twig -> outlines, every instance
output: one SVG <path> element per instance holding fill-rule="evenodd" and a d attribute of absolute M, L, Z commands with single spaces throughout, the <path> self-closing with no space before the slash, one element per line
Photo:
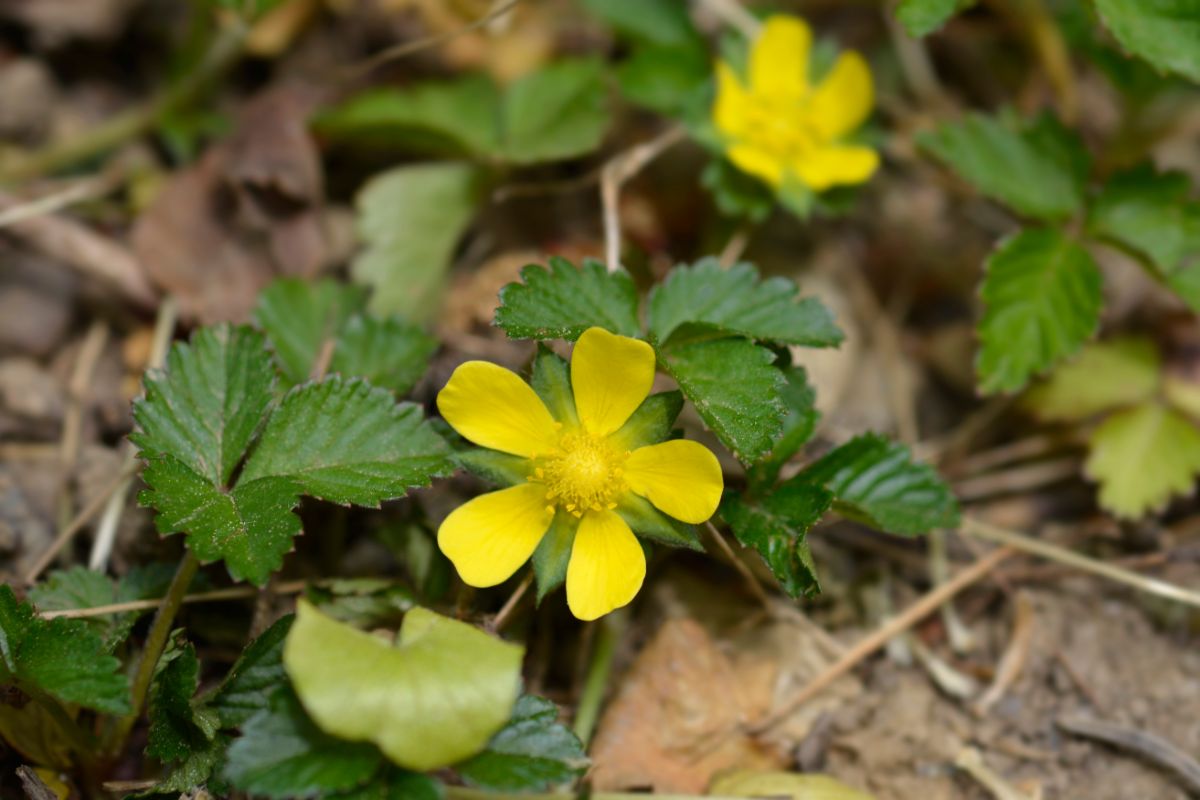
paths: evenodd
<path fill-rule="evenodd" d="M 749 243 L 750 238 L 754 231 L 754 227 L 750 222 L 745 222 L 738 227 L 731 236 L 719 255 L 718 260 L 722 268 L 728 268 L 734 265 L 745 251 Z"/>
<path fill-rule="evenodd" d="M 736 29 L 749 39 L 753 39 L 757 37 L 761 29 L 761 23 L 736 0 L 698 0 L 699 4 L 706 8 L 728 25 Z"/>
<path fill-rule="evenodd" d="M 509 622 L 514 611 L 532 584 L 535 575 L 530 571 L 522 580 L 504 604 L 488 626 L 493 632 L 500 632 Z"/>
<path fill-rule="evenodd" d="M 960 528 L 960 533 L 999 543 L 1121 583 L 1151 594 L 1200 608 L 1200 593 L 1160 580 L 1144 576 L 1123 568 L 1088 557 L 1062 547 L 1038 540 L 1020 533 L 1000 528 L 971 517 L 965 517 Z"/>
<path fill-rule="evenodd" d="M 987 473 L 959 481 L 954 484 L 955 495 L 963 502 L 975 502 L 998 495 L 1033 491 L 1077 476 L 1080 471 L 1080 460 L 1073 455 L 1051 460 L 1020 465 L 1002 471 Z"/>
<path fill-rule="evenodd" d="M 64 412 L 58 469 L 55 482 L 54 496 L 59 515 L 58 522 L 60 528 L 70 523 L 73 514 L 72 504 L 69 493 L 70 478 L 75 468 L 81 445 L 81 435 L 87 390 L 94 370 L 108 338 L 108 329 L 103 321 L 97 320 L 90 327 L 81 346 L 67 386 L 67 406 Z"/>
<path fill-rule="evenodd" d="M 53 610 L 39 613 L 42 618 L 51 619 L 58 617 L 73 618 L 87 618 L 112 614 L 154 610 L 161 606 L 165 598 L 150 599 L 129 601 L 85 608 Z M 260 591 L 254 586 L 237 586 L 185 595 L 180 603 L 184 605 L 199 603 L 247 599 L 256 597 Z M 281 582 L 273 588 L 274 595 L 285 595 L 296 594 L 302 591 L 311 583 L 319 585 L 321 581 L 296 580 L 288 582 Z"/>
<path fill-rule="evenodd" d="M 962 750 L 956 758 L 955 765 L 968 774 L 988 791 L 997 800 L 1031 800 L 1030 796 L 1023 792 L 1018 791 L 996 773 L 985 765 L 979 752 L 975 748 L 967 747 Z"/>
<path fill-rule="evenodd" d="M 1056 720 L 1057 726 L 1071 733 L 1096 740 L 1131 751 L 1177 775 L 1186 785 L 1191 795 L 1200 796 L 1200 763 L 1164 739 L 1146 732 L 1110 723 L 1075 717 L 1061 717 Z"/>
<path fill-rule="evenodd" d="M 946 98 L 923 42 L 910 36 L 901 27 L 890 4 L 884 4 L 882 12 L 901 72 L 917 100 L 928 109 L 946 105 Z"/>
<path fill-rule="evenodd" d="M 1034 625 L 1034 607 L 1026 594 L 1018 592 L 1015 596 L 1013 628 L 1009 644 L 1001 657 L 992 683 L 974 705 L 973 710 L 978 716 L 986 715 L 994 704 L 1000 700 L 1008 689 L 1020 674 L 1026 662 L 1031 648 Z"/>
<path fill-rule="evenodd" d="M 706 527 L 715 543 L 716 543 L 732 566 L 739 572 L 750 591 L 764 608 L 769 612 L 772 608 L 771 598 L 767 591 L 754 573 L 737 555 L 716 526 L 710 520 L 705 522 Z"/>
<path fill-rule="evenodd" d="M 600 708 L 607 690 L 608 683 L 616 653 L 616 645 L 628 623 L 628 610 L 621 609 L 596 621 L 597 631 L 586 677 L 577 708 L 572 730 L 586 747 L 590 740 L 598 720 Z"/>
<path fill-rule="evenodd" d="M 953 603 L 946 603 L 941 607 L 940 612 L 951 648 L 958 654 L 970 652 L 975 647 L 975 638 L 969 629 L 959 616 Z M 946 582 L 949 578 L 949 562 L 946 545 L 947 535 L 944 529 L 931 530 L 928 540 L 928 567 L 931 580 L 935 585 Z"/>
<path fill-rule="evenodd" d="M 956 594 L 984 577 L 1016 551 L 1010 547 L 1001 547 L 958 573 L 953 579 L 934 588 L 898 615 L 886 622 L 851 648 L 840 658 L 794 694 L 770 715 L 749 729 L 754 734 L 764 733 L 788 718 L 798 708 L 847 673 L 864 660 L 886 645 L 889 640 L 915 625 Z"/>
<path fill-rule="evenodd" d="M 116 182 L 110 177 L 101 176 L 97 178 L 90 178 L 72 183 L 65 188 L 41 197 L 11 205 L 0 212 L 0 228 L 12 225 L 19 222 L 59 211 L 76 203 L 104 195 L 112 189 Z"/>
<path fill-rule="evenodd" d="M 618 202 L 620 187 L 671 146 L 685 138 L 687 130 L 681 125 L 674 125 L 647 142 L 641 143 L 617 154 L 606 162 L 601 172 L 601 195 L 603 214 L 605 245 L 605 261 L 608 272 L 616 271 L 620 266 L 620 243 L 621 239 Z"/>

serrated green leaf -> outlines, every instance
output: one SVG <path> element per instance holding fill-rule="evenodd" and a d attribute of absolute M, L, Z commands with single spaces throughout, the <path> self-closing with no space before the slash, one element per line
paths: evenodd
<path fill-rule="evenodd" d="M 505 92 L 501 114 L 505 159 L 514 163 L 523 164 L 564 159 L 591 152 L 601 143 L 609 123 L 603 61 L 594 57 L 556 61 L 515 81 Z"/>
<path fill-rule="evenodd" d="M 775 356 L 771 351 L 740 338 L 681 343 L 659 351 L 659 360 L 665 370 L 676 380 L 684 394 L 695 406 L 703 420 L 740 461 L 749 465 L 770 452 L 781 429 L 785 411 L 781 394 L 785 382 L 782 372 L 772 365 Z"/>
<path fill-rule="evenodd" d="M 588 259 L 578 269 L 563 257 L 551 257 L 548 270 L 536 264 L 525 267 L 521 272 L 522 282 L 509 284 L 500 291 L 500 305 L 496 311 L 496 323 L 511 338 L 551 339 L 555 337 L 574 341 L 588 328 L 596 326 L 621 335 L 636 336 L 640 333 L 637 291 L 629 275 L 621 269 L 609 274 L 600 262 Z"/>
<path fill-rule="evenodd" d="M 978 327 L 980 349 L 975 363 L 980 391 L 987 393 L 1019 390 L 1034 376 L 1077 351 L 1098 326 L 1103 297 L 1101 272 L 1085 249 L 1058 230 L 1025 230 L 1003 241 L 987 261 L 985 278 L 980 293 L 986 309 Z"/>
<path fill-rule="evenodd" d="M 171 574 L 152 567 L 136 568 L 116 584 L 104 574 L 79 566 L 50 573 L 45 581 L 31 588 L 28 597 L 40 611 L 58 611 L 70 609 L 93 608 L 115 603 L 163 596 Z M 82 621 L 103 638 L 105 652 L 110 652 L 127 637 L 136 620 L 146 612 L 137 611 L 85 617 Z"/>
<path fill-rule="evenodd" d="M 844 338 L 829 312 L 816 298 L 798 298 L 797 286 L 787 278 L 777 277 L 760 280 L 755 266 L 743 262 L 724 269 L 716 258 L 708 257 L 690 265 L 677 266 L 651 291 L 648 302 L 648 327 L 652 337 L 659 342 L 665 342 L 683 326 L 701 325 L 713 331 L 767 341 L 816 347 L 834 346 Z"/>
<path fill-rule="evenodd" d="M 402 621 L 404 615 L 417 604 L 411 588 L 403 584 L 389 579 L 371 578 L 336 578 L 309 586 L 305 596 L 307 600 L 320 609 L 321 613 L 333 619 L 360 629 L 372 629 L 394 627 Z"/>
<path fill-rule="evenodd" d="M 332 800 L 443 800 L 444 796 L 443 786 L 436 778 L 394 767 L 385 767 L 364 785 L 355 789 L 330 796 Z"/>
<path fill-rule="evenodd" d="M 356 199 L 358 233 L 366 246 L 350 266 L 354 281 L 372 288 L 369 310 L 380 316 L 397 314 L 414 321 L 428 320 L 438 312 L 445 275 L 458 242 L 475 212 L 482 176 L 478 168 L 465 163 L 443 162 L 398 167 L 374 176 L 359 193 Z"/>
<path fill-rule="evenodd" d="M 128 713 L 129 707 L 129 688 L 125 677 L 120 671 L 120 661 L 104 652 L 104 643 L 98 634 L 82 621 L 63 618 L 48 620 L 35 616 L 32 605 L 18 602 L 10 586 L 0 584 L 0 685 L 13 685 L 43 692 L 60 701 L 112 714 Z"/>
<path fill-rule="evenodd" d="M 1195 0 L 1096 0 L 1095 6 L 1105 25 L 1126 50 L 1141 57 L 1160 70 L 1176 73 L 1200 83 L 1200 3 Z"/>
<path fill-rule="evenodd" d="M 228 793 L 222 790 L 225 784 L 222 779 L 213 777 L 214 773 L 218 773 L 232 738 L 225 734 L 218 733 L 214 738 L 201 748 L 193 751 L 180 763 L 172 768 L 161 780 L 148 790 L 131 796 L 136 797 L 152 797 L 158 795 L 166 795 L 174 797 L 195 792 L 200 788 L 208 788 L 214 796 L 222 796 Z"/>
<path fill-rule="evenodd" d="M 807 533 L 831 505 L 834 495 L 824 487 L 795 478 L 779 487 L 759 503 L 753 503 L 731 492 L 723 498 L 720 514 L 741 544 L 758 552 L 788 595 L 794 598 L 817 595 L 821 589 L 806 538 Z"/>
<path fill-rule="evenodd" d="M 330 619 L 302 600 L 284 650 L 284 664 L 298 695 L 315 722 L 328 733 L 349 740 L 375 742 L 396 765 L 422 772 L 453 764 L 479 752 L 507 721 L 518 694 L 523 648 L 493 638 L 469 625 L 415 607 L 406 615 L 395 645 Z"/>
<path fill-rule="evenodd" d="M 1084 466 L 1087 475 L 1100 483 L 1099 502 L 1104 508 L 1121 517 L 1135 518 L 1155 510 L 1161 510 L 1172 496 L 1191 492 L 1200 469 L 1200 432 L 1187 418 L 1157 402 L 1151 401 L 1109 416 L 1090 436 L 1090 454 Z"/>
<path fill-rule="evenodd" d="M 917 139 L 919 145 L 950 167 L 984 194 L 1006 204 L 1019 213 L 1040 219 L 1057 220 L 1070 216 L 1082 207 L 1089 164 L 1088 154 L 1076 136 L 1047 114 L 1030 121 L 1022 121 L 1009 114 L 996 115 L 968 114 L 961 121 L 945 123 L 935 130 L 923 133 Z"/>
<path fill-rule="evenodd" d="M 621 497 L 615 511 L 629 526 L 640 537 L 670 546 L 702 551 L 703 549 L 694 525 L 684 523 L 661 512 L 649 501 L 629 491 Z"/>
<path fill-rule="evenodd" d="M 286 675 L 282 662 L 283 644 L 295 617 L 288 615 L 278 620 L 246 647 L 220 685 L 210 696 L 209 705 L 218 712 L 221 728 L 236 728 L 256 713 L 267 708 L 267 700 L 275 688 L 283 684 Z"/>
<path fill-rule="evenodd" d="M 959 522 L 958 504 L 949 488 L 929 465 L 913 461 L 907 447 L 875 434 L 865 434 L 853 438 L 809 466 L 794 479 L 824 486 L 834 493 L 836 509 L 848 517 L 886 532 L 905 535 L 920 535 L 940 527 L 953 527 Z"/>
<path fill-rule="evenodd" d="M 330 373 L 339 373 L 345 377 L 362 377 L 373 385 L 389 389 L 400 395 L 407 393 L 426 371 L 430 358 L 437 349 L 437 341 L 420 329 L 395 317 L 381 320 L 373 317 L 356 316 L 350 319 L 342 330 L 337 342 L 330 365 Z"/>
<path fill-rule="evenodd" d="M 1060 421 L 1080 421 L 1101 412 L 1149 400 L 1156 393 L 1160 380 L 1161 358 L 1156 346 L 1149 339 L 1127 337 L 1085 346 L 1077 358 L 1058 367 L 1047 381 L 1030 389 L 1023 403 L 1042 419 Z"/>
<path fill-rule="evenodd" d="M 568 362 L 539 342 L 537 354 L 534 358 L 530 384 L 555 419 L 565 425 L 579 425 L 579 418 L 576 409 Z"/>
<path fill-rule="evenodd" d="M 895 12 L 898 19 L 909 35 L 918 38 L 923 37 L 940 29 L 951 17 L 974 4 L 974 0 L 900 0 Z"/>
<path fill-rule="evenodd" d="M 174 644 L 160 657 L 149 693 L 149 726 L 146 753 L 164 763 L 182 761 L 190 757 L 192 753 L 205 750 L 216 734 L 219 723 L 216 711 L 192 704 L 199 680 L 199 663 L 193 646 L 189 642 L 181 645 Z"/>
<path fill-rule="evenodd" d="M 616 77 L 623 96 L 634 104 L 673 117 L 680 117 L 686 115 L 698 96 L 708 93 L 712 77 L 711 62 L 707 49 L 700 42 L 681 45 L 660 46 L 650 45 L 636 48 L 631 55 L 616 67 Z"/>
<path fill-rule="evenodd" d="M 340 284 L 330 279 L 313 282 L 291 278 L 276 280 L 260 293 L 254 313 L 254 321 L 267 335 L 284 378 L 289 386 L 304 382 L 310 377 L 327 339 L 335 341 L 349 317 L 364 306 L 366 299 L 363 288 Z"/>
<path fill-rule="evenodd" d="M 583 0 L 583 6 L 590 12 L 623 34 L 636 40 L 662 45 L 679 45 L 700 38 L 689 17 L 687 5 L 676 0 Z"/>
<path fill-rule="evenodd" d="M 518 700 L 509 723 L 493 737 L 484 751 L 455 768 L 467 784 L 501 792 L 536 792 L 568 784 L 585 772 L 588 762 L 582 743 L 570 730 L 558 722 L 558 709 L 550 700 L 526 694 Z"/>
<path fill-rule="evenodd" d="M 537 600 L 539 604 L 546 595 L 563 585 L 565 580 L 575 536 L 578 526 L 578 520 L 568 513 L 558 509 L 549 528 L 537 545 L 532 557 L 532 561 L 537 587 Z"/>
<path fill-rule="evenodd" d="M 228 748 L 224 776 L 236 788 L 249 794 L 271 798 L 302 798 L 322 796 L 348 790 L 366 783 L 382 768 L 383 760 L 378 750 L 369 744 L 344 741 L 324 733 L 315 725 L 291 690 L 284 687 L 272 694 L 265 709 L 256 713 L 242 727 L 242 736 Z"/>
<path fill-rule="evenodd" d="M 334 375 L 321 382 L 297 387 L 287 394 L 273 412 L 239 479 L 238 489 L 261 481 L 292 482 L 309 495 L 329 501 L 376 507 L 384 500 L 401 497 L 411 488 L 428 485 L 432 478 L 450 473 L 449 448 L 424 419 L 420 407 L 407 403 L 396 404 L 391 393 L 358 379 L 345 380 Z"/>
<path fill-rule="evenodd" d="M 816 397 L 814 389 L 808 384 L 806 370 L 800 366 L 789 366 L 782 370 L 787 381 L 781 396 L 787 409 L 787 415 L 784 419 L 782 431 L 769 456 L 751 468 L 748 474 L 754 486 L 764 488 L 775 482 L 783 465 L 795 455 L 811 437 L 821 415 L 816 408 Z"/>
<path fill-rule="evenodd" d="M 145 377 L 145 397 L 134 402 L 133 415 L 139 430 L 129 436 L 145 459 L 161 455 L 168 455 L 213 487 L 225 486 L 243 456 L 273 398 L 275 374 L 263 335 L 247 327 L 224 324 L 199 330 L 189 344 L 178 343 L 170 349 L 165 372 L 150 370 Z"/>
<path fill-rule="evenodd" d="M 618 449 L 631 451 L 640 447 L 661 442 L 670 437 L 676 420 L 683 407 L 683 397 L 681 392 L 669 391 L 649 395 L 620 428 L 609 436 L 609 442 Z"/>

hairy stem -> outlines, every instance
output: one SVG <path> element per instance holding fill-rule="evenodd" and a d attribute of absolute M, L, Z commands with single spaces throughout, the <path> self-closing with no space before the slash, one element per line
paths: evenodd
<path fill-rule="evenodd" d="M 589 742 L 597 722 L 600 708 L 606 692 L 616 652 L 616 644 L 627 623 L 626 612 L 618 611 L 596 622 L 598 629 L 585 681 L 575 717 L 573 730 L 586 747 Z"/>

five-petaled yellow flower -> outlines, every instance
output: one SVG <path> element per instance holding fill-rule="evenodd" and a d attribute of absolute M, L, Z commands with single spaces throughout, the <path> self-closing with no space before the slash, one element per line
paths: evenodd
<path fill-rule="evenodd" d="M 467 584 L 481 588 L 505 582 L 530 557 L 555 520 L 576 527 L 565 578 L 568 604 L 575 617 L 590 621 L 630 602 L 642 586 L 647 566 L 642 548 L 624 517 L 647 502 L 679 521 L 696 524 L 707 520 L 717 509 L 723 486 L 722 471 L 714 455 L 700 443 L 684 440 L 645 444 L 643 427 L 630 419 L 649 396 L 655 372 L 655 353 L 647 343 L 593 327 L 581 334 L 570 361 L 570 386 L 563 402 L 554 402 L 557 420 L 537 393 L 515 373 L 492 363 L 472 360 L 459 366 L 436 398 L 441 415 L 465 438 L 478 446 L 524 458 L 525 481 L 475 498 L 453 511 L 440 526 L 437 542 Z"/>
<path fill-rule="evenodd" d="M 769 17 L 749 54 L 748 85 L 744 85 L 729 64 L 720 61 L 717 66 L 717 93 L 713 113 L 714 124 L 725 140 L 727 157 L 741 170 L 761 178 L 777 190 L 795 181 L 818 193 L 837 185 L 858 184 L 868 179 L 879 166 L 879 155 L 871 148 L 842 141 L 867 118 L 873 104 L 872 76 L 862 56 L 852 51 L 842 53 L 822 81 L 814 86 L 808 79 L 812 34 L 804 20 L 787 16 Z"/>

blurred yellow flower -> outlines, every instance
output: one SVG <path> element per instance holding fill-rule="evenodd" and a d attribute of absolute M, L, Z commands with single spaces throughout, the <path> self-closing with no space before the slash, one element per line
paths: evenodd
<path fill-rule="evenodd" d="M 728 158 L 743 171 L 755 175 L 777 189 L 794 180 L 819 193 L 834 186 L 866 182 L 879 166 L 879 155 L 869 147 L 841 142 L 867 118 L 873 105 L 873 86 L 870 71 L 862 56 L 850 50 L 841 54 L 821 82 L 811 85 L 808 72 L 813 33 L 802 19 L 786 16 L 769 17 L 749 52 L 748 85 L 744 85 L 729 64 L 720 61 L 717 66 L 717 91 L 712 120 L 726 142 Z"/>
<path fill-rule="evenodd" d="M 645 342 L 593 327 L 581 334 L 569 365 L 574 404 L 556 419 L 533 389 L 512 371 L 491 363 L 473 360 L 458 367 L 436 399 L 440 413 L 455 430 L 476 445 L 527 459 L 527 481 L 475 498 L 453 511 L 438 529 L 438 544 L 467 584 L 481 588 L 505 582 L 532 554 L 558 514 L 577 526 L 566 574 L 567 603 L 575 617 L 590 621 L 630 602 L 643 584 L 646 568 L 643 549 L 621 513 L 629 502 L 642 498 L 673 518 L 695 525 L 708 519 L 718 507 L 723 486 L 723 474 L 714 454 L 697 442 L 678 439 L 646 445 L 626 423 L 650 393 L 655 373 L 655 353 Z"/>

